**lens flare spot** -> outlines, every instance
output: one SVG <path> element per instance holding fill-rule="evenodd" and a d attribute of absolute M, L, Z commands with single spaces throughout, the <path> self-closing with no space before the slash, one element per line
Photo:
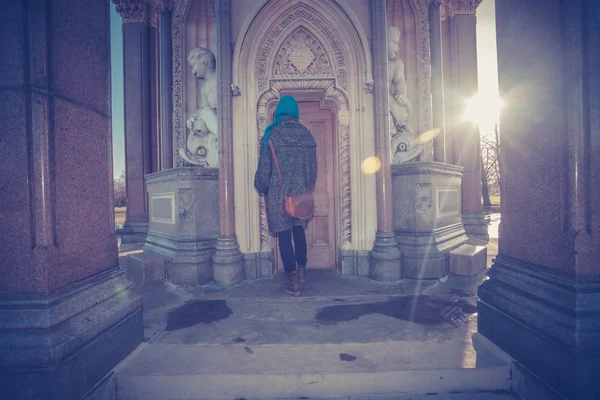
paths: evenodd
<path fill-rule="evenodd" d="M 377 173 L 381 167 L 381 162 L 378 157 L 372 156 L 367 158 L 363 161 L 361 166 L 363 173 L 368 174 L 366 175 Z"/>
<path fill-rule="evenodd" d="M 424 144 L 434 139 L 440 133 L 440 129 L 438 128 L 434 128 L 419 135 L 417 139 L 417 143 L 420 144 Z"/>

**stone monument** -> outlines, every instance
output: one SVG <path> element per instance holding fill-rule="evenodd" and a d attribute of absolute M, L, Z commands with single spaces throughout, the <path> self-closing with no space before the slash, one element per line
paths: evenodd
<path fill-rule="evenodd" d="M 198 109 L 186 121 L 189 131 L 184 147 L 177 149 L 178 154 L 189 165 L 146 175 L 150 212 L 148 237 L 144 246 L 144 254 L 130 256 L 129 263 L 132 278 L 141 283 L 149 282 L 148 277 L 165 277 L 175 284 L 186 285 L 204 284 L 213 280 L 213 255 L 219 231 L 219 201 L 218 178 L 219 174 L 217 100 L 217 75 L 214 53 L 207 48 L 197 47 L 189 53 L 187 60 L 192 73 L 203 82 L 200 89 L 200 103 Z M 162 259 L 166 269 L 164 275 L 156 270 Z"/>

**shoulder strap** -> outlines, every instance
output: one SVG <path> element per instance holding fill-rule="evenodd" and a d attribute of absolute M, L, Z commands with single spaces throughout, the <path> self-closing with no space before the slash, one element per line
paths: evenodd
<path fill-rule="evenodd" d="M 284 187 L 282 176 L 278 162 L 275 151 L 272 141 L 269 141 L 269 144 L 274 160 L 278 175 L 280 180 L 282 191 L 284 198 L 286 197 L 286 193 Z"/>

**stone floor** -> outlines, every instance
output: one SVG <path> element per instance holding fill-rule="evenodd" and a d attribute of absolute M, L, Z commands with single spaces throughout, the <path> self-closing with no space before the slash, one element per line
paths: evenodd
<path fill-rule="evenodd" d="M 510 399 L 510 366 L 490 355 L 475 352 L 472 341 L 477 324 L 477 287 L 486 279 L 485 271 L 473 278 L 453 276 L 441 281 L 419 282 L 411 279 L 396 283 L 379 283 L 366 278 L 341 276 L 336 270 L 309 270 L 309 279 L 300 298 L 291 298 L 280 290 L 284 275 L 278 272 L 273 278 L 248 281 L 232 287 L 222 287 L 212 284 L 200 287 L 179 287 L 167 282 L 137 288 L 143 296 L 145 343 L 120 366 L 118 374 L 119 400 L 144 399 L 167 399 L 176 392 L 177 399 L 276 398 L 280 399 L 381 400 L 401 399 L 496 400 Z M 497 213 L 491 217 L 488 269 L 497 252 L 497 228 L 500 217 Z M 121 261 L 128 255 L 141 251 L 140 245 L 120 245 Z M 363 393 L 384 393 L 369 397 Z M 335 398 L 340 393 L 346 397 Z"/>

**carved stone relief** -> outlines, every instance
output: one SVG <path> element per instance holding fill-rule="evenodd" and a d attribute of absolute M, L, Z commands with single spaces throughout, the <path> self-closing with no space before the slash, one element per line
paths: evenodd
<path fill-rule="evenodd" d="M 200 92 L 200 108 L 191 116 L 187 119 L 186 124 L 189 131 L 185 146 L 179 147 L 178 152 L 182 159 L 190 164 L 205 167 L 218 168 L 218 142 L 217 93 L 217 75 L 214 55 L 209 49 L 198 47 L 189 54 L 188 61 L 192 72 L 199 79 L 204 79 Z"/>
<path fill-rule="evenodd" d="M 187 58 L 199 45 L 206 48 L 214 46 L 214 36 L 213 31 L 215 22 L 214 7 L 214 0 L 171 0 L 171 2 L 165 1 L 165 6 L 173 5 L 172 26 L 173 62 L 173 140 L 174 154 L 173 163 L 175 168 L 191 164 L 198 165 L 204 165 L 208 162 L 203 154 L 204 150 L 199 146 L 197 153 L 192 153 L 198 144 L 198 140 L 193 141 L 187 149 L 190 135 L 204 137 L 207 133 L 200 130 L 193 131 L 194 125 L 190 118 L 196 119 L 200 116 L 198 112 L 203 106 L 203 102 L 205 87 L 210 84 L 211 80 L 207 78 L 200 78 L 200 90 L 194 82 L 193 73 L 188 70 L 193 68 Z M 213 135 L 217 135 L 216 129 L 211 128 L 212 124 L 205 121 L 206 127 Z M 214 84 L 215 107 L 209 107 L 216 111 L 216 78 Z M 211 113 L 206 110 L 201 114 L 205 117 Z M 188 159 L 183 158 L 181 150 L 187 155 Z M 203 125 L 198 123 L 197 128 L 204 129 Z M 187 127 L 192 125 L 192 131 Z"/>
<path fill-rule="evenodd" d="M 480 5 L 483 0 L 441 0 L 441 16 L 442 20 L 453 17 L 455 15 L 475 15 L 477 7 Z"/>
<path fill-rule="evenodd" d="M 141 22 L 147 24 L 149 23 L 149 4 L 148 0 L 111 0 L 116 6 L 116 12 L 119 13 L 122 18 L 122 22 L 125 23 Z"/>
<path fill-rule="evenodd" d="M 433 145 L 432 140 L 421 144 L 418 140 L 418 135 L 423 132 L 427 132 L 433 128 L 431 94 L 431 74 L 430 51 L 429 22 L 429 6 L 434 0 L 410 0 L 410 2 L 416 5 L 415 19 L 417 29 L 415 33 L 417 41 L 416 51 L 418 66 L 418 98 L 413 98 L 414 109 L 418 110 L 419 126 L 411 127 L 399 133 L 390 132 L 397 137 L 392 142 L 392 157 L 393 163 L 401 163 L 419 156 L 422 161 L 433 160 Z M 395 9 L 406 9 L 406 4 L 409 0 L 387 0 L 388 13 Z"/>
<path fill-rule="evenodd" d="M 331 65 L 322 45 L 311 33 L 304 28 L 298 28 L 289 36 L 281 47 L 275 59 L 275 64 L 273 70 L 273 78 L 300 77 L 310 76 L 313 77 L 330 77 L 333 75 Z"/>
<path fill-rule="evenodd" d="M 306 75 L 317 76 L 326 76 L 337 75 L 337 84 L 346 91 L 347 87 L 346 57 L 339 36 L 330 23 L 309 9 L 301 5 L 281 17 L 278 22 L 274 24 L 266 35 L 266 39 L 261 46 L 258 61 L 258 88 L 261 92 L 268 87 L 269 71 L 271 67 L 268 63 L 271 58 L 271 54 L 277 41 L 288 25 L 297 21 L 301 21 L 319 30 L 326 39 L 332 54 L 332 61 L 321 45 L 307 29 L 299 28 L 292 33 L 280 49 L 275 59 L 276 63 L 271 76 L 284 77 L 297 76 L 302 77 Z"/>
<path fill-rule="evenodd" d="M 400 30 L 395 27 L 388 27 L 387 31 L 388 49 L 389 104 L 390 110 L 390 130 L 391 142 L 392 162 L 396 164 L 408 161 L 418 156 L 422 150 L 422 145 L 418 144 L 412 129 L 408 127 L 408 122 L 412 109 L 411 101 L 408 98 L 407 85 L 405 77 L 405 70 L 403 61 L 398 57 L 400 37 Z"/>

